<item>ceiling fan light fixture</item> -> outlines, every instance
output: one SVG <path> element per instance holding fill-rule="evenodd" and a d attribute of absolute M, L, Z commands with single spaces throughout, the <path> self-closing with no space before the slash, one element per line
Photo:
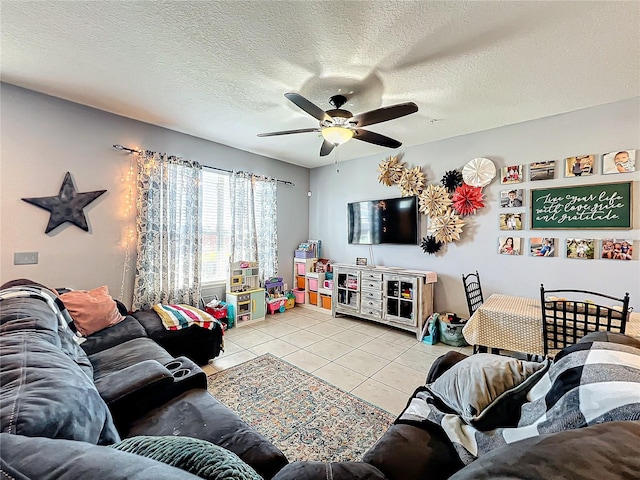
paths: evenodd
<path fill-rule="evenodd" d="M 340 145 L 345 143 L 351 139 L 354 135 L 354 131 L 350 129 L 338 126 L 332 126 L 330 127 L 326 127 L 321 130 L 321 134 L 326 141 L 334 145 Z"/>

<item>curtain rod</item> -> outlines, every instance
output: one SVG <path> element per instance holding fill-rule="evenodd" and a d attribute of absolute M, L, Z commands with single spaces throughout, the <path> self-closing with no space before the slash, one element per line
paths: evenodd
<path fill-rule="evenodd" d="M 116 143 L 113 147 L 118 150 L 122 150 L 127 151 L 133 153 L 141 153 L 142 150 L 125 147 Z M 217 167 L 206 165 L 200 165 L 204 168 L 220 171 L 228 173 L 234 173 L 232 170 L 224 169 Z M 277 179 L 275 180 L 286 185 L 295 186 L 293 182 L 285 180 Z M 241 173 L 248 173 L 252 175 L 254 174 L 250 172 L 238 172 Z M 156 153 L 155 151 L 151 153 Z"/>

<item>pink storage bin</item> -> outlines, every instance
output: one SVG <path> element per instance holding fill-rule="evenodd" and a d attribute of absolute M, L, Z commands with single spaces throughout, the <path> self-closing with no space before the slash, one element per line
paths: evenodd
<path fill-rule="evenodd" d="M 306 267 L 305 263 L 297 263 L 296 266 L 298 275 L 305 275 L 305 267 Z"/>
<path fill-rule="evenodd" d="M 312 291 L 317 291 L 318 289 L 318 280 L 314 278 L 310 278 L 308 279 L 309 285 L 309 290 Z"/>
<path fill-rule="evenodd" d="M 295 297 L 295 302 L 299 304 L 304 304 L 305 302 L 305 290 L 303 289 L 293 289 L 293 293 Z"/>

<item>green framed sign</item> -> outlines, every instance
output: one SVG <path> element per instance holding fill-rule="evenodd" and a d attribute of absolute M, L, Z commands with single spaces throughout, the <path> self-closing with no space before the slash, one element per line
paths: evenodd
<path fill-rule="evenodd" d="M 588 185 L 557 187 L 531 190 L 531 229 L 632 229 L 632 205 L 633 201 L 632 182 L 619 183 L 595 184 Z"/>

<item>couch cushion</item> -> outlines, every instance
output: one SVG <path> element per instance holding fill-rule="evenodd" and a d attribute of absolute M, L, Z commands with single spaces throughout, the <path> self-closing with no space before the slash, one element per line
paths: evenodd
<path fill-rule="evenodd" d="M 597 332 L 591 332 L 579 340 L 578 343 L 601 342 L 607 342 L 626 345 L 636 348 L 640 348 L 640 340 L 623 334 L 614 332 L 599 331 Z"/>
<path fill-rule="evenodd" d="M 60 296 L 71 316 L 76 327 L 81 334 L 86 336 L 113 325 L 123 320 L 125 316 L 121 315 L 115 302 L 109 294 L 107 286 L 102 286 L 91 290 L 76 290 L 64 293 Z"/>
<path fill-rule="evenodd" d="M 139 418 L 126 428 L 121 430 L 124 436 L 152 435 L 156 436 L 177 435 L 203 439 L 233 452 L 253 468 L 265 479 L 271 479 L 288 461 L 280 450 L 254 429 L 248 425 L 232 411 L 213 397 L 205 390 L 194 389 L 179 396 L 160 407 Z"/>
<path fill-rule="evenodd" d="M 115 449 L 154 459 L 189 472 L 201 478 L 208 480 L 263 480 L 260 476 L 248 465 L 232 452 L 204 440 L 181 436 L 139 436 L 126 439 L 110 447 Z"/>
<path fill-rule="evenodd" d="M 147 336 L 146 331 L 138 321 L 133 316 L 126 316 L 124 320 L 114 325 L 99 331 L 87 337 L 85 341 L 81 344 L 82 349 L 89 355 L 99 352 L 136 338 L 142 338 Z"/>
<path fill-rule="evenodd" d="M 640 456 L 637 449 L 640 444 L 640 421 L 632 422 L 610 422 L 580 429 L 544 435 L 520 441 L 497 449 L 483 456 L 452 476 L 450 480 L 485 480 L 508 479 L 512 480 L 547 479 L 591 479 L 624 480 L 637 478 L 640 471 Z"/>
<path fill-rule="evenodd" d="M 301 461 L 299 462 L 294 462 L 286 466 L 275 476 L 273 480 L 348 480 L 387 480 L 387 478 L 376 468 L 366 463 L 356 462 L 330 462 L 308 461 Z"/>
<path fill-rule="evenodd" d="M 396 424 L 391 426 L 369 451 L 365 453 L 362 460 L 374 466 L 379 470 L 390 480 L 446 480 L 450 475 L 464 466 L 458 457 L 452 445 L 440 427 L 436 425 L 427 425 L 420 428 L 416 426 L 405 424 Z"/>
<path fill-rule="evenodd" d="M 521 404 L 525 401 L 527 392 L 544 373 L 549 366 L 548 362 L 528 362 L 509 357 L 485 353 L 481 353 L 466 358 L 458 362 L 427 387 L 430 392 L 468 423 L 480 430 L 489 430 L 510 421 L 513 408 L 519 410 Z M 503 412 L 501 407 L 508 407 L 508 412 Z"/>
<path fill-rule="evenodd" d="M 0 470 L 3 478 L 21 480 L 68 480 L 89 479 L 112 480 L 197 480 L 197 477 L 187 472 L 154 460 L 102 446 L 92 445 L 84 442 L 43 438 L 33 438 L 4 433 L 0 433 L 0 445 L 2 445 L 2 455 L 0 459 Z"/>
<path fill-rule="evenodd" d="M 146 360 L 155 360 L 162 364 L 166 364 L 173 360 L 173 357 L 165 350 L 149 338 L 137 338 L 90 355 L 89 357 L 94 369 L 94 376 L 97 381 L 100 378 Z"/>
<path fill-rule="evenodd" d="M 2 432 L 34 436 L 70 439 L 103 444 L 120 440 L 109 411 L 89 376 L 82 371 L 67 355 L 36 330 L 16 331 L 0 336 L 0 383 L 1 387 L 0 404 L 0 423 Z"/>
<path fill-rule="evenodd" d="M 0 295 L 1 307 L 0 324 L 0 334 L 4 335 L 17 331 L 33 330 L 37 332 L 41 339 L 48 341 L 57 347 L 78 365 L 89 377 L 93 377 L 93 369 L 85 353 L 78 345 L 75 337 L 68 324 L 71 320 L 64 306 L 51 291 L 45 288 L 26 286 L 1 290 Z"/>

